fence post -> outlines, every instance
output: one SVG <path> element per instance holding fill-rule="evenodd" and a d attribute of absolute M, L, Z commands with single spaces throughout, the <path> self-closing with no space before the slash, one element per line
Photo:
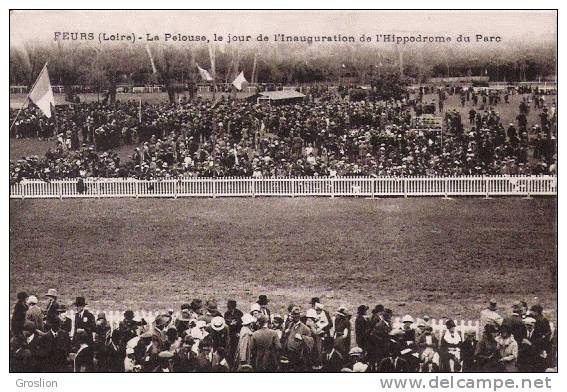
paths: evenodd
<path fill-rule="evenodd" d="M 175 180 L 174 185 L 174 199 L 177 199 L 178 187 L 177 189 L 178 180 Z"/>
<path fill-rule="evenodd" d="M 100 193 L 101 195 L 100 182 L 101 181 L 97 181 L 96 183 L 97 193 L 97 198 L 99 199 L 101 198 Z"/>
<path fill-rule="evenodd" d="M 25 195 L 27 186 L 27 181 L 21 183 L 21 198 L 22 200 L 25 199 Z"/>
<path fill-rule="evenodd" d="M 335 178 L 331 178 L 331 198 L 334 198 L 335 196 Z"/>
<path fill-rule="evenodd" d="M 448 194 L 448 179 L 446 176 L 444 179 L 444 199 L 449 199 Z"/>
<path fill-rule="evenodd" d="M 139 197 L 139 192 L 140 180 L 138 179 L 136 179 L 135 196 L 137 200 Z"/>
<path fill-rule="evenodd" d="M 216 198 L 216 179 L 214 178 L 210 179 L 212 180 L 213 188 L 213 198 Z"/>
<path fill-rule="evenodd" d="M 58 184 L 58 192 L 59 198 L 61 201 L 63 197 L 62 186 L 62 182 L 60 181 L 56 184 Z"/>
<path fill-rule="evenodd" d="M 404 182 L 403 180 L 404 188 L 404 198 L 407 198 L 408 197 L 407 190 L 408 179 L 405 176 L 404 178 Z"/>
<path fill-rule="evenodd" d="M 490 181 L 489 183 L 489 178 L 485 178 L 485 193 L 486 191 L 485 199 L 490 199 L 489 191 L 489 187 Z"/>
<path fill-rule="evenodd" d="M 253 177 L 252 180 L 252 197 L 255 198 L 256 196 L 256 178 Z"/>
<path fill-rule="evenodd" d="M 296 197 L 295 196 L 296 191 L 295 190 L 296 183 L 295 178 L 291 178 L 292 188 L 292 198 Z"/>
<path fill-rule="evenodd" d="M 375 197 L 375 191 L 377 179 L 375 178 L 371 178 L 371 198 L 374 199 Z"/>
<path fill-rule="evenodd" d="M 527 179 L 526 180 L 526 189 L 527 195 L 523 198 L 526 199 L 531 199 L 531 189 L 532 179 L 531 177 Z"/>

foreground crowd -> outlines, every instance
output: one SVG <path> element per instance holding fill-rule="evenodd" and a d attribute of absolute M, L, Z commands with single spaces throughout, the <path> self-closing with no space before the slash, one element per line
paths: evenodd
<path fill-rule="evenodd" d="M 371 311 L 367 305 L 360 305 L 354 318 L 344 305 L 332 311 L 324 306 L 318 298 L 312 298 L 310 306 L 305 309 L 295 304 L 289 304 L 286 316 L 271 313 L 268 296 L 262 295 L 247 310 L 241 311 L 234 300 L 228 300 L 226 312 L 220 313 L 216 301 L 195 299 L 182 305 L 179 314 L 172 309 L 160 314 L 150 323 L 135 319 L 133 311 L 127 310 L 117 328 L 112 328 L 104 313 L 94 315 L 89 311 L 84 297 L 77 297 L 72 305 L 75 309 L 74 320 L 66 316 L 67 308 L 58 297 L 56 289 L 49 289 L 46 295 L 45 307 L 40 306 L 37 296 L 20 292 L 11 317 L 10 370 L 16 372 L 264 372 L 285 371 L 300 372 L 313 371 L 336 372 L 468 372 L 475 371 L 506 372 L 541 372 L 556 366 L 557 328 L 553 332 L 540 304 L 529 307 L 524 301 L 514 304 L 509 314 L 501 315 L 494 299 L 480 314 L 482 329 L 480 341 L 475 331 L 458 332 L 454 320 L 448 319 L 442 329 L 434 330 L 428 315 L 415 319 L 409 315 L 403 316 L 401 326 L 393 326 L 392 310 L 377 304 Z"/>
<path fill-rule="evenodd" d="M 22 111 L 14 127 L 15 137 L 56 138 L 56 146 L 48 150 L 44 158 L 33 156 L 10 162 L 10 180 L 14 182 L 34 178 L 48 180 L 85 177 L 132 177 L 142 179 L 188 177 L 252 176 L 257 177 L 308 176 L 438 176 L 516 174 L 554 174 L 556 169 L 556 117 L 555 103 L 543 104 L 537 94 L 523 95 L 515 123 L 503 124 L 497 107 L 502 104 L 499 93 L 487 94 L 461 91 L 462 103 L 470 106 L 468 119 L 462 119 L 457 111 L 443 109 L 446 93 L 439 90 L 439 111 L 446 125 L 443 135 L 437 130 L 415 124 L 415 119 L 423 110 L 422 94 L 407 97 L 400 100 L 374 101 L 353 101 L 331 94 L 309 99 L 299 104 L 267 105 L 229 99 L 214 103 L 200 100 L 175 104 L 140 104 L 134 101 L 120 102 L 110 105 L 93 102 L 57 108 L 57 120 L 42 117 L 34 107 Z M 125 145 L 136 145 L 134 153 L 125 161 L 113 150 Z M 528 124 L 527 116 L 531 109 L 538 111 L 538 124 Z M 16 112 L 11 110 L 11 118 L 15 118 Z"/>

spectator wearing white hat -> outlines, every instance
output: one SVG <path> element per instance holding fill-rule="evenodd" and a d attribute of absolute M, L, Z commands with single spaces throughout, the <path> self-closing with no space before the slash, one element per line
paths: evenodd
<path fill-rule="evenodd" d="M 526 332 L 525 336 L 519 344 L 518 361 L 518 367 L 521 372 L 533 372 L 540 371 L 541 367 L 540 362 L 541 362 L 540 351 L 535 344 L 536 336 L 534 333 L 534 328 L 536 321 L 534 317 L 528 316 L 522 320 L 525 326 Z"/>
<path fill-rule="evenodd" d="M 251 365 L 251 340 L 253 332 L 251 326 L 256 321 L 252 315 L 248 314 L 244 314 L 241 318 L 241 328 L 239 334 L 238 347 L 236 353 L 236 359 L 234 362 L 236 368 L 241 365 Z"/>
<path fill-rule="evenodd" d="M 209 337 L 211 338 L 212 346 L 212 350 L 216 351 L 221 347 L 225 352 L 228 352 L 230 344 L 230 334 L 229 329 L 223 317 L 221 316 L 217 316 L 212 319 L 210 324 L 208 328 Z"/>
<path fill-rule="evenodd" d="M 25 317 L 27 321 L 32 322 L 36 330 L 43 331 L 44 329 L 44 317 L 43 313 L 41 309 L 38 305 L 38 300 L 36 296 L 30 295 L 27 299 L 28 310 L 26 311 L 26 315 Z"/>

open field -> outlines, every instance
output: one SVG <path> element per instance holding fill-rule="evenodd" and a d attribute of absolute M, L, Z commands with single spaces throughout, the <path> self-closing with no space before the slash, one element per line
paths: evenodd
<path fill-rule="evenodd" d="M 270 295 L 272 309 L 281 313 L 290 301 L 306 305 L 312 296 L 320 296 L 331 310 L 344 302 L 353 312 L 360 303 L 371 305 L 382 303 L 393 308 L 396 315 L 427 313 L 436 318 L 446 316 L 475 320 L 489 297 L 497 298 L 506 314 L 512 301 L 539 297 L 551 319 L 556 320 L 556 198 L 540 198 L 528 200 L 516 198 L 494 199 L 357 199 L 276 198 L 272 199 L 86 200 L 10 200 L 10 301 L 22 290 L 41 295 L 51 286 L 58 289 L 64 303 L 70 304 L 76 295 L 85 295 L 92 308 L 157 310 L 180 305 L 195 297 L 218 299 L 223 309 L 227 298 L 234 297 L 244 309 L 262 293 Z"/>

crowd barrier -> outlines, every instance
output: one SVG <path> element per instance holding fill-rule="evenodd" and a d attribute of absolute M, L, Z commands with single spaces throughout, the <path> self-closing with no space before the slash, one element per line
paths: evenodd
<path fill-rule="evenodd" d="M 557 180 L 555 176 L 502 176 L 419 177 L 305 177 L 283 178 L 247 178 L 237 177 L 162 179 L 145 180 L 113 178 L 88 178 L 81 181 L 77 179 L 69 179 L 46 182 L 41 180 L 25 180 L 10 185 L 10 198 L 32 199 L 43 198 L 76 198 L 163 197 L 167 198 L 190 197 L 260 197 L 268 196 L 291 197 L 310 197 L 314 196 L 327 197 L 355 196 L 366 197 L 401 197 L 434 196 L 452 197 L 459 196 L 483 196 L 487 198 L 494 196 L 555 196 L 557 192 Z"/>
<path fill-rule="evenodd" d="M 454 320 L 456 325 L 456 330 L 463 334 L 466 332 L 474 332 L 477 339 L 480 339 L 482 332 L 479 320 Z M 101 312 L 105 314 L 106 319 L 110 325 L 111 329 L 115 329 L 119 327 L 119 323 L 123 320 L 123 312 L 112 310 L 90 310 L 96 317 Z M 156 316 L 164 312 L 143 311 L 135 311 L 134 314 L 136 320 L 140 320 L 143 318 L 149 325 L 155 320 Z M 439 334 L 446 329 L 445 322 L 446 324 L 447 319 L 430 319 L 429 323 L 436 334 Z M 392 326 L 394 329 L 399 328 L 402 326 L 401 318 L 396 316 L 393 320 Z M 68 310 L 66 314 L 69 317 L 73 320 L 75 312 L 72 310 Z M 354 334 L 354 315 L 351 321 L 353 334 Z M 176 318 L 180 317 L 180 313 L 174 313 L 172 317 Z M 554 331 L 554 326 L 552 322 L 550 322 L 551 330 Z M 74 330 L 70 333 L 73 334 Z"/>

